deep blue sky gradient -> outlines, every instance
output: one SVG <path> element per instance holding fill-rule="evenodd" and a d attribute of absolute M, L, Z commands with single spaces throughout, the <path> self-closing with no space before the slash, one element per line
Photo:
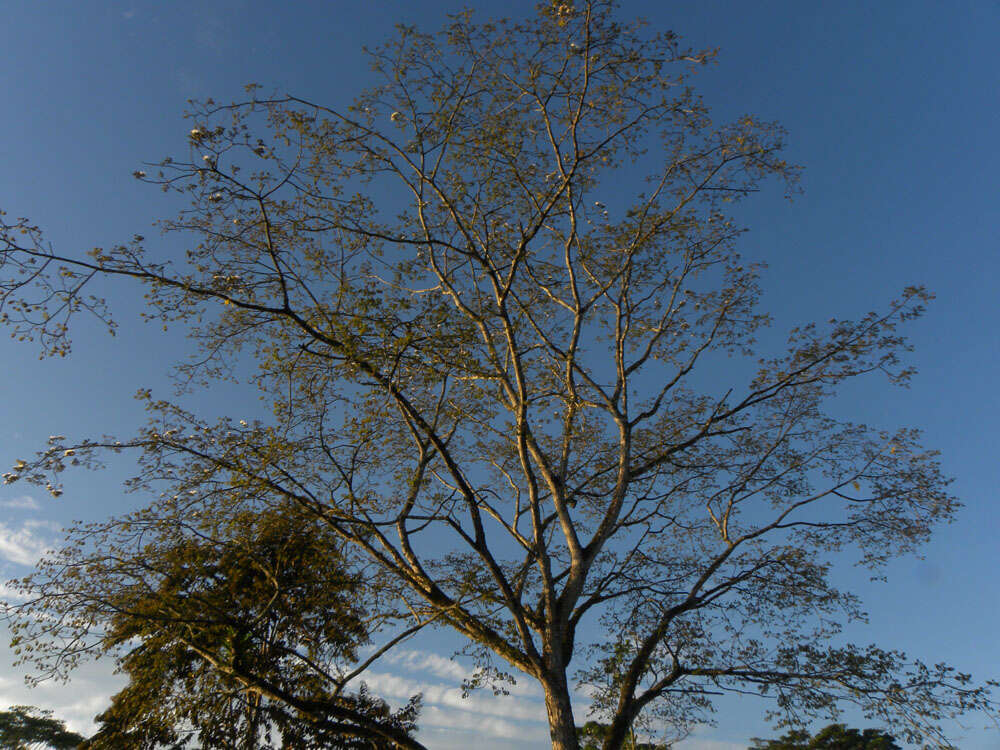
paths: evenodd
<path fill-rule="evenodd" d="M 720 47 L 719 61 L 695 80 L 719 122 L 746 113 L 780 121 L 789 132 L 789 158 L 805 167 L 802 195 L 789 204 L 777 188 L 752 199 L 739 210 L 751 230 L 742 244 L 747 257 L 767 259 L 764 307 L 775 315 L 777 334 L 800 322 L 858 315 L 884 303 L 908 284 L 925 283 L 938 295 L 927 316 L 911 328 L 919 376 L 907 391 L 873 381 L 849 390 L 835 406 L 836 414 L 891 428 L 900 424 L 923 428 L 927 443 L 940 449 L 955 492 L 968 504 L 957 523 L 941 531 L 922 560 L 903 560 L 891 566 L 889 583 L 871 586 L 853 569 L 837 574 L 865 589 L 872 622 L 856 636 L 956 664 L 983 676 L 1000 676 L 997 489 L 1000 337 L 998 326 L 1000 134 L 1000 4 L 994 0 L 939 2 L 625 2 L 621 17 L 645 16 L 654 28 L 673 28 L 697 47 Z M 356 2 L 11 2 L 0 13 L 0 208 L 40 224 L 56 247 L 67 253 L 120 242 L 139 232 L 170 252 L 150 224 L 176 210 L 167 197 L 130 177 L 144 162 L 186 152 L 185 100 L 192 97 L 239 98 L 248 82 L 343 106 L 371 79 L 360 47 L 379 43 L 399 21 L 434 30 L 466 3 L 451 0 Z M 85 324 L 76 336 L 76 350 L 68 360 L 37 362 L 34 347 L 0 339 L 0 468 L 43 445 L 48 434 L 128 433 L 144 417 L 131 396 L 140 385 L 170 395 L 162 372 L 184 349 L 183 339 L 134 322 L 141 300 L 114 292 L 123 327 L 114 340 Z M 117 489 L 128 462 L 120 461 L 107 474 L 70 476 L 66 495 L 57 502 L 36 494 L 41 511 L 2 509 L 11 528 L 33 516 L 57 523 L 120 512 L 134 502 Z M 763 731 L 760 705 L 743 703 L 706 736 L 735 744 Z M 219 392 L 204 406 L 240 417 L 258 407 L 239 403 L 236 390 Z M 518 0 L 499 6 L 471 1 L 481 16 L 530 14 L 534 3 Z M 1000 733 L 975 730 L 957 744 L 965 750 L 1000 748 Z M 0 489 L 0 501 L 9 501 L 29 491 L 17 485 Z M 0 576 L 23 572 L 8 562 Z"/>

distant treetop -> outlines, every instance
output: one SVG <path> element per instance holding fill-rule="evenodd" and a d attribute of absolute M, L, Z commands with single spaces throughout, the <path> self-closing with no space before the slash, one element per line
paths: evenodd
<path fill-rule="evenodd" d="M 68 730 L 63 721 L 53 718 L 51 711 L 24 705 L 11 706 L 8 711 L 0 711 L 0 747 L 10 750 L 29 750 L 29 748 L 51 748 L 55 750 L 66 750 L 77 747 L 86 738 L 76 733 Z"/>
<path fill-rule="evenodd" d="M 819 731 L 814 737 L 804 730 L 792 730 L 776 740 L 765 740 L 755 737 L 749 750 L 901 750 L 894 737 L 882 730 L 849 728 L 843 724 L 832 724 Z"/>

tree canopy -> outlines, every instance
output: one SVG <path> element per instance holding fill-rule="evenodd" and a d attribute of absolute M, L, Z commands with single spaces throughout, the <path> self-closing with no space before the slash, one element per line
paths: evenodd
<path fill-rule="evenodd" d="M 273 409 L 267 421 L 209 420 L 144 391 L 152 422 L 132 438 L 54 439 L 36 457 L 13 466 L 5 481 L 37 481 L 59 495 L 58 473 L 73 463 L 96 464 L 104 451 L 131 450 L 140 458 L 134 490 L 161 494 L 179 512 L 230 493 L 278 498 L 323 525 L 349 574 L 374 583 L 377 653 L 426 626 L 451 628 L 478 659 L 482 684 L 524 675 L 542 686 L 554 749 L 579 747 L 571 697 L 575 685 L 587 690 L 595 717 L 608 726 L 602 747 L 620 749 L 635 725 L 671 738 L 710 718 L 715 694 L 755 692 L 768 696 L 776 720 L 800 724 L 848 702 L 907 737 L 945 745 L 942 719 L 991 706 L 988 688 L 945 664 L 926 665 L 892 649 L 845 642 L 840 629 L 863 614 L 856 596 L 833 586 L 828 570 L 846 552 L 873 569 L 919 546 L 959 508 L 935 457 L 914 429 L 879 429 L 835 418 L 823 407 L 845 382 L 874 375 L 900 385 L 911 377 L 901 325 L 921 314 L 930 294 L 912 286 L 874 312 L 792 328 L 783 351 L 769 352 L 756 342 L 770 318 L 758 308 L 760 264 L 741 259 L 731 205 L 775 181 L 793 191 L 798 170 L 784 160 L 781 127 L 749 115 L 717 125 L 692 86 L 692 74 L 714 54 L 685 48 L 675 34 L 619 21 L 613 2 L 544 3 L 533 20 L 479 22 L 462 13 L 438 36 L 407 27 L 371 56 L 379 84 L 345 107 L 291 95 L 267 96 L 254 85 L 243 102 L 195 104 L 188 153 L 135 172 L 139 179 L 190 199 L 190 206 L 161 227 L 186 243 L 183 256 L 150 250 L 144 238 L 84 255 L 56 252 L 27 220 L 7 220 L 0 231 L 0 312 L 16 337 L 37 339 L 49 354 L 67 354 L 69 319 L 84 311 L 110 322 L 110 306 L 87 290 L 97 276 L 144 284 L 150 319 L 187 329 L 198 352 L 176 370 L 185 386 L 198 389 L 232 377 L 250 378 Z M 46 670 L 70 665 L 58 625 L 32 633 L 30 657 Z M 247 690 L 264 691 L 264 677 L 214 664 Z M 37 585 L 67 586 L 69 606 L 87 607 L 88 592 L 57 577 Z"/>
<path fill-rule="evenodd" d="M 11 706 L 7 711 L 0 711 L 0 747 L 12 750 L 30 750 L 36 748 L 50 748 L 54 750 L 66 750 L 76 747 L 84 741 L 84 737 L 67 729 L 64 722 L 53 717 L 51 711 L 38 709 L 32 706 Z"/>
<path fill-rule="evenodd" d="M 295 507 L 218 494 L 208 503 L 158 504 L 106 523 L 79 525 L 71 530 L 69 543 L 59 555 L 47 558 L 22 586 L 37 597 L 26 609 L 43 617 L 21 619 L 14 627 L 14 646 L 39 643 L 36 660 L 45 659 L 54 672 L 70 667 L 86 653 L 113 655 L 128 682 L 98 719 L 101 728 L 85 745 L 93 750 L 123 748 L 186 748 L 220 749 L 394 747 L 414 732 L 418 698 L 397 713 L 361 686 L 360 691 L 346 688 L 369 634 L 388 613 L 370 610 L 379 595 L 363 584 L 360 571 L 346 572 L 341 555 L 342 544 L 328 527 Z M 58 641 L 44 640 L 55 631 Z"/>

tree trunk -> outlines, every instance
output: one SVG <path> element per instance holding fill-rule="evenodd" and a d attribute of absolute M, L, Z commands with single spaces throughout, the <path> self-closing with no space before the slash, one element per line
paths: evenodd
<path fill-rule="evenodd" d="M 627 750 L 634 749 L 637 743 L 632 723 L 635 717 L 631 712 L 623 713 L 618 714 L 609 726 L 602 745 L 602 750 Z"/>
<path fill-rule="evenodd" d="M 579 750 L 579 745 L 568 687 L 564 673 L 544 682 L 546 706 L 553 750 Z"/>

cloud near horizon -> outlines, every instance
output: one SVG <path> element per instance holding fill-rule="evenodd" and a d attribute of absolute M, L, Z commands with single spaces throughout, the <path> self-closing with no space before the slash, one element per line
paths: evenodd
<path fill-rule="evenodd" d="M 413 694 L 422 693 L 425 702 L 418 721 L 420 728 L 418 736 L 431 747 L 450 750 L 475 746 L 477 750 L 542 750 L 550 745 L 544 707 L 540 699 L 515 696 L 494 696 L 487 691 L 473 693 L 463 699 L 461 688 L 451 681 L 464 671 L 461 664 L 429 651 L 403 650 L 392 659 L 401 671 L 367 673 L 363 679 L 375 694 L 385 698 L 395 705 L 404 704 Z M 121 687 L 123 677 L 114 674 L 111 662 L 98 662 L 82 666 L 70 684 L 48 681 L 31 690 L 17 679 L 13 670 L 4 675 L 0 669 L 0 710 L 12 704 L 30 704 L 50 709 L 73 730 L 86 734 L 94 730 L 93 718 L 108 705 L 111 695 Z M 745 750 L 746 745 L 694 736 L 676 745 L 677 750 Z M 0 646 L 0 652 L 9 664 L 12 654 Z M 411 669 L 420 676 L 404 676 L 401 672 Z M 436 676 L 441 682 L 425 679 Z"/>

